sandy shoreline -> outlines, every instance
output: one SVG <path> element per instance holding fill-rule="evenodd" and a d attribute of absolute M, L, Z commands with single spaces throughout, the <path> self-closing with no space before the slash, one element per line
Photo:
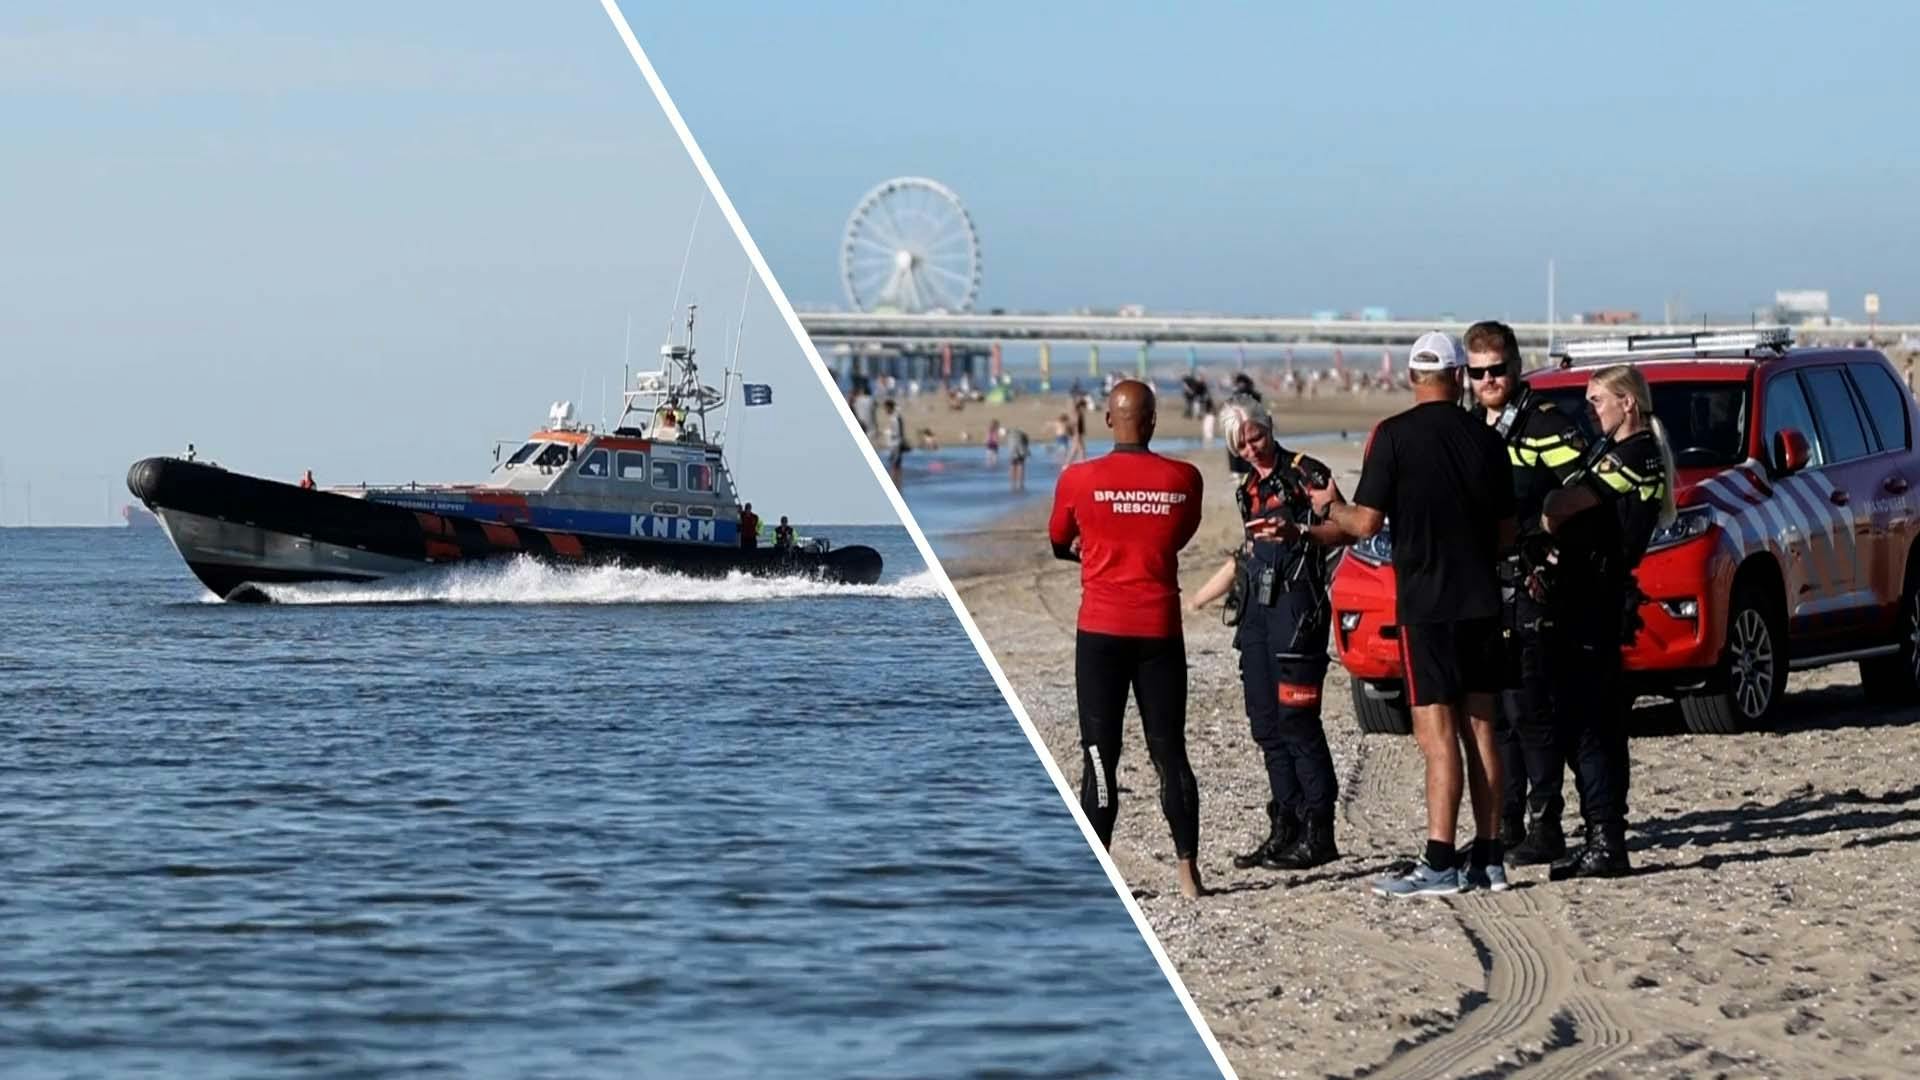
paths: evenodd
<path fill-rule="evenodd" d="M 944 398 L 931 394 L 900 400 L 907 431 L 916 438 L 923 429 L 931 431 L 942 446 L 983 443 L 988 423 L 997 418 L 1007 429 L 1024 428 L 1037 449 L 1052 440 L 1054 419 L 1063 414 L 1071 415 L 1071 398 L 1065 393 L 1024 395 L 1008 403 L 971 402 L 954 410 Z M 1343 393 L 1296 399 L 1282 395 L 1266 395 L 1280 433 L 1367 431 L 1375 419 L 1411 401 L 1410 393 L 1375 391 L 1361 394 Z M 1160 399 L 1157 435 L 1162 438 L 1199 438 L 1202 421 L 1184 415 L 1178 394 L 1165 394 Z M 1087 437 L 1091 442 L 1106 438 L 1102 401 L 1097 394 L 1087 416 Z M 875 433 L 876 443 L 884 437 Z"/>
<path fill-rule="evenodd" d="M 1122 802 L 1113 855 L 1240 1076 L 1887 1076 L 1920 1074 L 1920 1036 L 1910 1025 L 1920 1006 L 1920 851 L 1920 727 L 1909 713 L 1866 705 L 1851 665 L 1794 675 L 1785 715 L 1770 734 L 1724 737 L 1685 736 L 1671 707 L 1637 710 L 1631 843 L 1639 875 L 1622 882 L 1547 884 L 1543 869 L 1516 870 L 1513 892 L 1437 901 L 1389 902 L 1366 891 L 1371 877 L 1414 852 L 1423 830 L 1420 761 L 1410 739 L 1357 735 L 1345 673 L 1335 663 L 1326 684 L 1326 724 L 1341 780 L 1338 863 L 1296 875 L 1234 870 L 1228 858 L 1264 833 L 1265 780 L 1246 726 L 1230 632 L 1212 611 L 1186 622 L 1191 681 L 1188 737 L 1202 798 L 1202 867 L 1214 895 L 1188 903 L 1173 888 L 1171 843 L 1152 797 L 1154 782 L 1132 715 L 1120 771 Z M 980 550 L 948 564 L 962 596 L 1070 783 L 1080 772 L 1071 672 L 1079 567 L 1046 557 L 1043 501 L 979 531 Z M 1239 534 L 1225 465 L 1218 450 L 1191 455 L 1207 477 L 1206 522 L 1181 562 L 1188 590 L 1209 574 Z M 1358 440 L 1313 447 L 1352 491 L 1359 461 Z"/>

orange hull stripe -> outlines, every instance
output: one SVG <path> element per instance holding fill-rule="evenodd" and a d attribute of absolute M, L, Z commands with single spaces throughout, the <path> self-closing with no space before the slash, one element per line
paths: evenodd
<path fill-rule="evenodd" d="M 549 542 L 554 552 L 559 555 L 578 558 L 584 556 L 584 550 L 580 539 L 576 536 L 569 534 L 553 533 L 548 536 Z"/>
<path fill-rule="evenodd" d="M 479 524 L 487 541 L 493 547 L 518 550 L 520 546 L 518 534 L 513 528 L 484 522 Z"/>

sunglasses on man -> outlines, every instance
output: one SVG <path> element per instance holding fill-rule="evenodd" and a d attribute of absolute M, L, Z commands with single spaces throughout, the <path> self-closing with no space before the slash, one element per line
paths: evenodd
<path fill-rule="evenodd" d="M 1484 379 L 1505 377 L 1509 372 L 1509 364 L 1504 361 L 1494 365 L 1481 367 L 1467 366 L 1468 377 L 1473 381 L 1480 381 Z"/>

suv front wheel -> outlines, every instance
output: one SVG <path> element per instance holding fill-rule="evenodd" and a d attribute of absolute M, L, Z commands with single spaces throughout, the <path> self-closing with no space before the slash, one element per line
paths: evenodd
<path fill-rule="evenodd" d="M 1366 734 L 1410 735 L 1412 731 L 1411 719 L 1403 690 L 1393 684 L 1368 682 L 1355 678 L 1351 683 L 1352 700 L 1356 719 L 1360 730 Z"/>
<path fill-rule="evenodd" d="M 1682 697 L 1680 703 L 1688 730 L 1697 734 L 1731 734 L 1762 727 L 1778 705 L 1784 692 L 1788 671 L 1784 619 L 1775 601 L 1753 581 L 1739 583 L 1734 590 L 1728 623 L 1727 642 L 1715 672 L 1704 690 Z"/>

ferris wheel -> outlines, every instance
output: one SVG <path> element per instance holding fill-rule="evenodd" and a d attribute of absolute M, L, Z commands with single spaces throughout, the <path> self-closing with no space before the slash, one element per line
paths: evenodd
<path fill-rule="evenodd" d="M 968 211 L 950 189 L 931 179 L 904 176 L 881 183 L 861 198 L 848 221 L 841 249 L 842 280 L 849 301 L 858 311 L 891 311 L 913 313 L 936 311 L 962 312 L 970 310 L 977 296 L 981 277 L 979 239 Z"/>

